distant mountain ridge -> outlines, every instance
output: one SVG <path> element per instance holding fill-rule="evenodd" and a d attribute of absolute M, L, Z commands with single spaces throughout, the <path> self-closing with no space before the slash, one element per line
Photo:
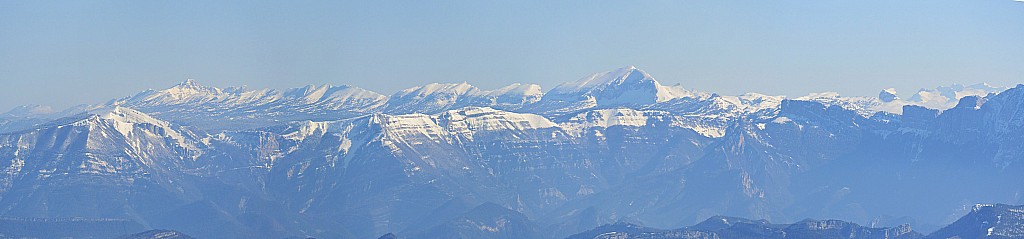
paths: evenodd
<path fill-rule="evenodd" d="M 560 238 L 608 223 L 628 221 L 660 228 L 680 228 L 719 214 L 770 221 L 795 221 L 805 218 L 838 218 L 858 223 L 883 222 L 882 218 L 909 218 L 926 232 L 955 221 L 976 201 L 1021 204 L 1024 136 L 1024 84 L 1008 89 L 982 85 L 942 88 L 936 94 L 946 97 L 913 97 L 903 101 L 890 89 L 875 97 L 843 97 L 830 92 L 795 98 L 757 94 L 728 96 L 661 85 L 649 74 L 632 66 L 591 75 L 543 93 L 538 85 L 516 84 L 495 90 L 482 90 L 467 84 L 431 84 L 385 95 L 350 86 L 309 86 L 280 91 L 208 87 L 190 80 L 164 90 L 151 90 L 98 105 L 55 111 L 38 107 L 22 107 L 0 117 L 0 216 L 27 218 L 116 218 L 130 220 L 148 228 L 169 228 L 200 237 L 222 238 L 311 236 L 333 238 L 373 238 L 388 232 L 428 235 L 431 228 L 496 228 L 502 219 L 509 226 L 533 225 L 543 237 Z M 468 233 L 466 237 L 501 237 L 497 229 Z M 940 99 L 957 103 L 936 108 L 923 107 Z M 492 206 L 467 215 L 475 207 L 488 201 Z"/>
<path fill-rule="evenodd" d="M 715 238 L 728 239 L 749 238 L 776 239 L 791 238 L 848 239 L 909 239 L 924 238 L 921 234 L 912 230 L 908 225 L 902 225 L 890 228 L 870 228 L 839 220 L 805 220 L 791 224 L 772 224 L 764 220 L 752 220 L 740 218 L 715 216 L 693 226 L 678 229 L 668 230 L 650 228 L 624 223 L 606 225 L 568 237 L 566 239 L 609 239 L 613 238 L 622 239 L 652 238 L 669 239 L 706 239 Z"/>
<path fill-rule="evenodd" d="M 1024 206 L 1014 206 L 1002 204 L 993 204 L 991 205 L 979 204 L 974 206 L 968 214 L 949 225 L 929 235 L 930 238 L 1024 238 Z"/>
<path fill-rule="evenodd" d="M 924 235 L 914 231 L 906 224 L 888 228 L 868 228 L 856 224 L 838 220 L 805 220 L 791 224 L 772 224 L 767 221 L 718 216 L 710 218 L 696 225 L 673 230 L 655 229 L 626 223 L 608 224 L 568 237 L 568 239 L 608 239 L 612 238 L 623 239 L 649 238 L 672 239 L 713 238 L 731 239 L 736 238 L 856 238 L 922 238 L 926 239 L 975 238 L 1024 238 L 1024 206 L 1013 206 L 1002 204 L 989 205 L 977 204 L 969 213 L 950 225 L 928 235 Z"/>

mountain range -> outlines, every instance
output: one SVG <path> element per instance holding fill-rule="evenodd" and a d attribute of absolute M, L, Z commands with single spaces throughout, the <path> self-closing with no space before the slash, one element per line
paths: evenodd
<path fill-rule="evenodd" d="M 751 218 L 743 222 L 767 233 L 791 232 L 767 221 L 825 224 L 874 235 L 901 232 L 904 223 L 924 232 L 933 231 L 979 211 L 976 202 L 1022 204 L 1024 165 L 1024 84 L 1006 89 L 983 84 L 922 90 L 904 100 L 892 89 L 882 90 L 878 97 L 846 97 L 830 92 L 793 98 L 753 93 L 730 96 L 662 85 L 649 74 L 632 66 L 591 75 L 544 92 L 537 84 L 515 84 L 495 90 L 483 90 L 467 84 L 428 84 L 385 95 L 352 86 L 309 86 L 284 90 L 210 87 L 189 80 L 164 90 L 149 90 L 96 105 L 82 105 L 59 111 L 43 106 L 21 106 L 0 116 L 0 217 L 22 220 L 112 220 L 143 229 L 170 229 L 201 238 L 374 238 L 389 232 L 407 238 L 562 238 L 619 221 L 657 228 L 684 228 L 671 233 L 690 233 L 689 226 L 720 215 Z M 823 221 L 798 221 L 807 218 L 835 218 L 892 231 L 866 229 Z M 1016 235 L 1012 226 L 993 229 L 1001 235 Z"/>

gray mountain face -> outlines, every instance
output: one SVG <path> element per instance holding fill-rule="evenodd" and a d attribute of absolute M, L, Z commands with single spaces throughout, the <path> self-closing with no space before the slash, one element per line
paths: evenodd
<path fill-rule="evenodd" d="M 794 99 L 756 94 L 726 96 L 661 85 L 650 75 L 632 66 L 587 77 L 543 94 L 537 85 L 516 84 L 496 90 L 482 90 L 467 84 L 434 84 L 416 87 L 387 96 L 348 86 L 312 86 L 282 91 L 208 87 L 191 80 L 165 90 L 150 90 L 102 105 L 77 107 L 59 112 L 23 109 L 0 117 L 0 216 L 22 218 L 104 218 L 129 220 L 146 228 L 172 229 L 201 238 L 283 237 L 373 238 L 393 231 L 398 237 L 438 237 L 429 232 L 451 232 L 469 238 L 512 238 L 523 235 L 492 231 L 497 220 L 542 237 L 560 238 L 609 223 L 625 221 L 661 228 L 681 228 L 719 214 L 792 223 L 805 218 L 838 218 L 875 227 L 889 227 L 886 218 L 907 218 L 925 231 L 953 222 L 968 210 L 950 212 L 978 202 L 1020 203 L 1024 131 L 1024 85 L 986 96 L 966 96 L 953 109 L 931 109 L 898 100 L 884 102 L 876 98 L 847 98 L 826 94 Z M 881 109 L 904 103 L 898 114 Z"/>
<path fill-rule="evenodd" d="M 926 236 L 913 230 L 906 224 L 893 227 L 871 228 L 840 220 L 815 220 L 807 219 L 791 224 L 772 224 L 765 220 L 753 220 L 742 218 L 715 216 L 695 225 L 672 230 L 659 229 L 624 223 L 607 224 L 567 237 L 569 239 L 607 239 L 611 238 L 624 239 L 652 238 L 667 239 L 714 238 L 799 238 L 835 239 L 844 238 L 922 238 L 933 239 L 1000 238 L 1024 238 L 1024 206 L 1014 206 L 1002 204 L 989 205 L 979 204 L 973 207 L 970 212 L 953 223 Z"/>
<path fill-rule="evenodd" d="M 791 224 L 772 224 L 765 220 L 752 220 L 743 218 L 714 216 L 696 225 L 671 230 L 667 230 L 645 227 L 627 223 L 619 223 L 606 225 L 568 237 L 567 239 L 682 239 L 716 239 L 720 238 L 733 239 L 781 239 L 792 238 L 825 239 L 911 239 L 920 238 L 924 236 L 912 230 L 906 225 L 889 228 L 871 228 L 840 220 L 805 220 Z"/>
<path fill-rule="evenodd" d="M 979 204 L 974 206 L 969 213 L 955 222 L 929 235 L 928 238 L 944 239 L 951 238 L 998 238 L 1002 239 L 1015 238 L 1024 238 L 1024 206 L 1014 206 L 1002 204 L 988 205 Z"/>
<path fill-rule="evenodd" d="M 439 239 L 450 238 L 542 238 L 544 237 L 537 226 L 524 215 L 499 205 L 491 203 L 484 203 L 464 213 L 460 216 L 428 229 L 411 235 L 410 238 L 435 238 Z"/>

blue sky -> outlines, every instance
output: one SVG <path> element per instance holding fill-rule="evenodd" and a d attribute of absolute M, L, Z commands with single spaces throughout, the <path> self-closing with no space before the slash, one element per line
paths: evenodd
<path fill-rule="evenodd" d="M 0 1 L 0 112 L 21 104 L 44 104 L 62 108 L 81 103 L 98 103 L 150 88 L 165 88 L 189 78 L 214 86 L 246 85 L 259 88 L 286 88 L 312 84 L 349 84 L 388 94 L 401 89 L 432 82 L 467 82 L 488 90 L 516 82 L 541 84 L 545 89 L 597 72 L 635 64 L 664 83 L 726 94 L 757 92 L 795 96 L 829 90 L 849 95 L 874 95 L 882 88 L 895 87 L 907 95 L 919 88 L 950 84 L 987 82 L 1008 87 L 1024 82 L 1024 3 L 1011 0 L 940 0 L 916 1 L 865 0 L 781 1 L 289 1 L 270 2 L 216 1 Z"/>

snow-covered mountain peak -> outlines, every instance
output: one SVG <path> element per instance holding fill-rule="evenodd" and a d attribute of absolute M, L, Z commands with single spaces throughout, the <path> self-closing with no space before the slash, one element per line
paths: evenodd
<path fill-rule="evenodd" d="M 633 66 L 628 66 L 614 70 L 593 74 L 575 81 L 561 84 L 546 93 L 543 97 L 539 105 L 535 106 L 538 110 L 555 114 L 562 114 L 595 107 L 604 108 L 624 106 L 633 107 L 653 104 L 683 97 L 693 96 L 693 93 L 679 86 L 663 86 L 649 74 Z"/>
<path fill-rule="evenodd" d="M 947 86 L 943 86 L 932 89 L 922 89 L 909 98 L 909 104 L 919 105 L 929 108 L 943 110 L 954 107 L 961 98 L 968 96 L 983 96 L 1004 91 L 1008 87 L 999 87 L 990 85 L 986 83 L 977 84 L 966 86 L 959 84 L 955 84 Z"/>
<path fill-rule="evenodd" d="M 633 66 L 628 66 L 614 70 L 593 74 L 573 82 L 568 82 L 560 84 L 553 89 L 548 93 L 593 93 L 591 92 L 602 90 L 606 87 L 617 85 L 621 85 L 629 83 L 634 83 L 657 82 L 649 74 Z"/>
<path fill-rule="evenodd" d="M 894 112 L 895 111 L 902 111 L 902 104 L 898 102 L 883 102 L 877 98 L 873 97 L 860 97 L 856 96 L 852 97 L 845 97 L 836 92 L 821 92 L 819 93 L 812 93 L 802 97 L 795 98 L 795 100 L 802 101 L 810 101 L 820 103 L 827 107 L 830 106 L 839 106 L 845 109 L 854 111 L 864 117 L 870 117 L 880 111 Z"/>
<path fill-rule="evenodd" d="M 200 84 L 193 79 L 188 79 L 168 89 L 161 91 L 169 94 L 175 96 L 179 96 L 183 97 L 196 94 L 214 94 L 222 92 L 222 90 L 218 88 L 209 86 L 205 86 Z"/>
<path fill-rule="evenodd" d="M 204 87 L 201 85 L 193 79 L 189 78 L 182 82 L 177 85 L 177 87 L 187 88 L 191 88 L 196 89 Z"/>
<path fill-rule="evenodd" d="M 152 105 L 157 105 L 180 104 L 187 102 L 206 101 L 225 97 L 218 97 L 226 94 L 223 90 L 215 87 L 201 85 L 192 79 L 188 79 L 167 89 L 159 90 L 147 90 L 139 93 L 127 98 L 112 101 L 107 105 L 118 105 L 127 103 L 131 104 Z"/>
<path fill-rule="evenodd" d="M 99 149 L 106 149 L 118 151 L 117 146 L 107 144 L 125 144 L 130 147 L 132 152 L 143 152 L 145 147 L 139 140 L 143 138 L 158 139 L 164 139 L 168 140 L 178 147 L 194 151 L 198 149 L 198 143 L 193 140 L 193 134 L 186 129 L 172 125 L 166 121 L 158 119 L 139 111 L 124 106 L 102 106 L 90 108 L 79 114 L 54 121 L 49 124 L 40 126 L 37 130 L 61 129 L 67 127 L 78 128 L 83 132 L 90 135 L 85 141 L 86 147 L 92 150 Z M 114 135 L 120 135 L 124 137 L 120 139 L 110 138 Z"/>
<path fill-rule="evenodd" d="M 119 106 L 108 106 L 89 110 L 86 113 L 87 115 L 101 119 L 126 123 L 130 123 L 135 124 L 142 123 L 165 127 L 169 125 L 167 122 L 157 119 L 146 114 L 130 108 Z"/>
<path fill-rule="evenodd" d="M 663 101 L 671 98 L 672 92 L 668 92 L 678 90 L 675 88 L 666 88 L 662 86 L 649 74 L 633 66 L 628 66 L 611 71 L 596 73 L 572 82 L 567 82 L 559 85 L 548 92 L 549 95 L 558 96 L 566 96 L 570 97 L 574 96 L 578 99 L 593 97 L 597 98 L 601 101 L 615 101 L 610 103 L 651 103 Z M 637 99 L 627 99 L 633 97 Z M 599 102 L 600 105 L 605 102 Z"/>
<path fill-rule="evenodd" d="M 756 93 L 746 93 L 735 97 L 740 105 L 748 112 L 754 112 L 765 109 L 774 108 L 778 107 L 785 98 L 785 96 L 768 95 L 764 94 Z"/>

